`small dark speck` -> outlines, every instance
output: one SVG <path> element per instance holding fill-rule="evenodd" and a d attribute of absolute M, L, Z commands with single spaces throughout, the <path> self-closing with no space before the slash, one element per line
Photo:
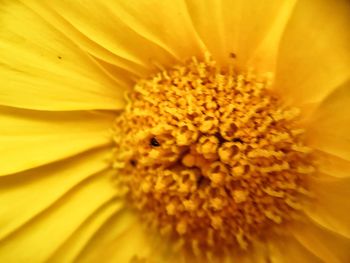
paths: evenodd
<path fill-rule="evenodd" d="M 232 52 L 228 55 L 230 55 L 230 58 L 235 59 L 237 57 L 235 53 Z"/>
<path fill-rule="evenodd" d="M 150 141 L 150 145 L 155 147 L 159 147 L 160 145 L 160 144 L 155 137 L 152 137 Z"/>
<path fill-rule="evenodd" d="M 219 144 L 221 145 L 226 141 L 218 131 L 217 133 L 215 133 L 216 138 L 219 140 Z"/>
<path fill-rule="evenodd" d="M 132 159 L 131 161 L 130 159 L 130 163 L 134 168 L 136 166 L 137 162 L 137 161 Z"/>
<path fill-rule="evenodd" d="M 203 177 L 205 176 L 200 176 L 197 181 L 197 186 L 199 186 L 203 184 L 205 178 Z"/>
<path fill-rule="evenodd" d="M 61 56 L 57 56 L 58 59 L 62 59 L 62 57 Z"/>
<path fill-rule="evenodd" d="M 242 139 L 240 138 L 235 138 L 231 141 L 236 142 L 243 143 Z"/>

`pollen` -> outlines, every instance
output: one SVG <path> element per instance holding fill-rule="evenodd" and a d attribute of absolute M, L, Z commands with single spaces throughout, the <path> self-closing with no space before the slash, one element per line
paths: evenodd
<path fill-rule="evenodd" d="M 194 58 L 182 64 L 139 81 L 127 95 L 128 107 L 116 118 L 113 131 L 115 144 L 114 164 L 118 186 L 122 187 L 129 205 L 136 209 L 149 227 L 172 242 L 177 249 L 182 249 L 192 254 L 205 256 L 223 253 L 227 251 L 247 251 L 255 241 L 267 238 L 274 231 L 291 223 L 297 214 L 302 212 L 303 203 L 309 195 L 308 178 L 315 172 L 311 149 L 304 143 L 304 132 L 298 121 L 300 112 L 297 108 L 287 106 L 271 89 L 271 76 L 255 74 L 253 70 L 241 71 L 236 70 L 233 63 L 221 68 L 209 55 L 202 62 Z"/>

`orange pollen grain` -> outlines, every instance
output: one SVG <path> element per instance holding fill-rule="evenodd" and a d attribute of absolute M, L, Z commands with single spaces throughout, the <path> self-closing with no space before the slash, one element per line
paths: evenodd
<path fill-rule="evenodd" d="M 133 207 L 137 209 L 148 224 L 162 235 L 178 241 L 179 246 L 190 250 L 193 254 L 204 253 L 220 253 L 227 250 L 247 250 L 251 243 L 264 237 L 273 230 L 291 222 L 302 206 L 302 202 L 308 192 L 307 179 L 314 170 L 310 150 L 303 142 L 303 130 L 298 127 L 298 109 L 285 106 L 278 97 L 269 89 L 270 79 L 265 76 L 258 76 L 251 71 L 237 72 L 231 64 L 222 69 L 208 55 L 203 62 L 194 58 L 184 65 L 180 65 L 159 73 L 148 79 L 140 80 L 128 95 L 128 105 L 125 111 L 116 118 L 114 129 L 114 139 L 116 146 L 114 165 L 118 172 L 117 182 L 125 189 L 127 199 Z"/>

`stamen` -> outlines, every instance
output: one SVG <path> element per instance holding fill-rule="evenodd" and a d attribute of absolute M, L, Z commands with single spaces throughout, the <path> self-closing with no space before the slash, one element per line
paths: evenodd
<path fill-rule="evenodd" d="M 126 197 L 131 206 L 139 210 L 145 221 L 161 235 L 174 239 L 174 249 L 190 251 L 193 255 L 200 255 L 207 258 L 233 250 L 248 250 L 253 242 L 292 221 L 303 207 L 303 200 L 311 195 L 308 189 L 308 176 L 314 172 L 311 151 L 303 142 L 303 130 L 298 125 L 299 109 L 284 106 L 282 102 L 269 88 L 271 81 L 269 77 L 255 75 L 253 71 L 237 73 L 231 64 L 226 68 L 221 68 L 208 55 L 202 63 L 195 58 L 184 65 L 180 65 L 137 83 L 133 91 L 128 94 L 128 107 L 115 121 L 114 138 L 116 144 L 115 167 L 118 171 L 117 179 L 120 186 L 127 189 Z"/>

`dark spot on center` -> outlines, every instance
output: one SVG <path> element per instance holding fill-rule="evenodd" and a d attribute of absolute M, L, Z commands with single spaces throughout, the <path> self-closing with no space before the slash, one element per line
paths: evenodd
<path fill-rule="evenodd" d="M 159 147 L 160 145 L 160 144 L 155 137 L 152 137 L 150 141 L 150 145 L 155 147 Z"/>
<path fill-rule="evenodd" d="M 204 178 L 205 180 L 204 176 L 200 176 L 197 180 L 197 186 L 201 186 L 204 182 Z"/>
<path fill-rule="evenodd" d="M 230 52 L 229 56 L 231 57 L 229 58 L 235 59 L 237 57 L 235 53 L 231 52 Z"/>
<path fill-rule="evenodd" d="M 62 57 L 61 56 L 57 56 L 58 59 L 62 59 Z"/>
<path fill-rule="evenodd" d="M 136 160 L 131 159 L 130 162 L 130 163 L 134 168 L 136 166 L 137 162 Z"/>
<path fill-rule="evenodd" d="M 231 141 L 236 142 L 243 143 L 243 140 L 242 139 L 237 137 L 238 138 L 235 138 Z"/>
<path fill-rule="evenodd" d="M 226 143 L 226 141 L 218 131 L 216 134 L 215 132 L 216 139 L 217 137 L 219 141 L 219 145 L 222 145 L 225 141 Z"/>

